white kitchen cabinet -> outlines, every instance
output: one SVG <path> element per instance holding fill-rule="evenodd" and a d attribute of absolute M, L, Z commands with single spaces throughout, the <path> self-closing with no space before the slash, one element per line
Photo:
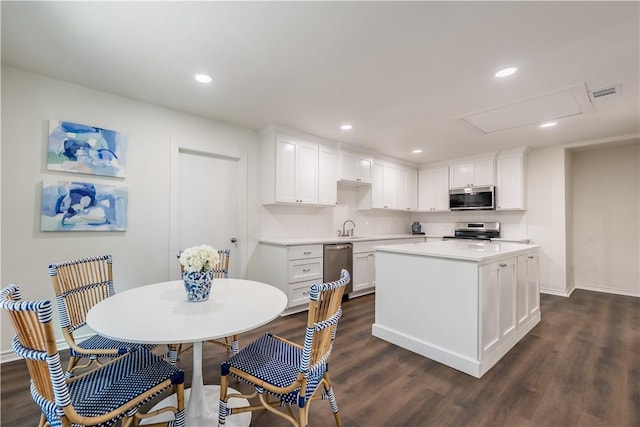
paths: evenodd
<path fill-rule="evenodd" d="M 261 166 L 262 196 L 263 204 L 284 203 L 314 205 L 318 205 L 318 144 L 280 134 L 268 134 L 262 138 L 261 153 L 262 161 Z"/>
<path fill-rule="evenodd" d="M 355 294 L 362 295 L 366 293 L 372 293 L 375 289 L 375 252 L 364 252 L 362 253 L 353 253 L 353 270 L 352 274 L 353 292 Z"/>
<path fill-rule="evenodd" d="M 281 289 L 288 297 L 288 304 L 282 314 L 289 314 L 306 310 L 308 306 L 309 286 L 323 280 L 324 243 L 301 244 L 270 243 L 262 242 L 257 246 L 255 259 L 257 263 L 255 270 L 249 274 L 249 279 L 264 282 Z M 425 242 L 427 238 L 423 236 L 394 239 L 385 239 L 357 241 L 353 242 L 353 271 L 350 271 L 353 287 L 349 297 L 357 297 L 374 292 L 376 279 L 374 247 L 382 245 Z"/>
<path fill-rule="evenodd" d="M 417 210 L 417 169 L 381 160 L 374 160 L 372 167 L 372 183 L 370 188 L 358 187 L 358 194 L 359 199 L 358 209 L 380 209 L 410 211 Z"/>
<path fill-rule="evenodd" d="M 339 178 L 341 181 L 359 184 L 370 184 L 372 181 L 372 158 L 363 154 L 352 152 L 344 150 L 340 150 L 339 155 Z"/>
<path fill-rule="evenodd" d="M 308 293 L 310 284 L 323 280 L 323 244 L 286 246 L 261 243 L 258 248 L 260 264 L 260 276 L 255 279 L 272 285 L 282 290 L 288 297 L 288 303 L 284 313 L 288 314 L 307 309 L 308 305 Z"/>
<path fill-rule="evenodd" d="M 374 160 L 372 168 L 371 208 L 376 209 L 396 209 L 397 203 L 397 169 L 396 165 L 386 162 Z"/>
<path fill-rule="evenodd" d="M 517 277 L 516 273 L 517 257 L 513 257 L 480 267 L 480 308 L 481 312 L 480 343 L 480 351 L 483 356 L 492 352 L 513 334 L 516 330 L 516 291 Z"/>
<path fill-rule="evenodd" d="M 409 210 L 413 211 L 417 210 L 417 169 L 401 166 L 397 166 L 397 187 L 396 208 L 400 210 Z"/>
<path fill-rule="evenodd" d="M 337 202 L 337 150 L 329 145 L 320 144 L 297 136 L 293 136 L 282 130 L 275 130 L 270 127 L 260 132 L 261 180 L 261 195 L 263 204 L 276 204 L 280 203 L 289 204 L 321 206 L 334 206 Z"/>
<path fill-rule="evenodd" d="M 335 206 L 337 203 L 337 180 L 338 154 L 336 150 L 330 147 L 320 145 L 318 153 L 318 205 L 327 206 Z"/>
<path fill-rule="evenodd" d="M 525 173 L 524 150 L 499 153 L 496 159 L 496 209 L 501 210 L 518 210 L 525 209 Z"/>
<path fill-rule="evenodd" d="M 449 169 L 446 165 L 441 167 L 436 167 L 421 169 L 418 174 L 419 181 L 418 190 L 418 211 L 424 211 L 437 212 L 449 211 Z"/>
<path fill-rule="evenodd" d="M 475 160 L 458 164 L 454 164 L 449 167 L 450 179 L 450 188 L 459 188 L 477 186 L 490 186 L 495 185 L 494 158 Z"/>
<path fill-rule="evenodd" d="M 516 299 L 516 313 L 518 326 L 525 324 L 532 318 L 538 315 L 540 310 L 539 293 L 539 260 L 537 252 L 525 255 L 518 256 Z"/>

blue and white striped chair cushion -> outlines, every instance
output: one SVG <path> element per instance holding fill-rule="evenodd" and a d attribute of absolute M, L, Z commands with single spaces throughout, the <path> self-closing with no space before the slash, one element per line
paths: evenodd
<path fill-rule="evenodd" d="M 115 340 L 98 335 L 94 335 L 77 344 L 79 347 L 91 350 L 92 349 L 118 349 L 118 355 L 111 355 L 99 356 L 102 357 L 116 357 L 141 348 L 150 350 L 156 346 L 153 344 L 139 344 L 131 343 Z M 89 352 L 86 354 L 70 349 L 70 355 L 77 357 L 82 357 L 86 358 L 95 357 L 95 352 Z"/>
<path fill-rule="evenodd" d="M 156 355 L 146 350 L 138 350 L 114 362 L 94 371 L 88 375 L 68 384 L 69 394 L 74 408 L 80 415 L 91 417 L 101 415 L 119 407 L 149 389 L 170 378 L 173 384 L 184 383 L 184 372 L 169 364 Z M 115 419 L 100 425 L 105 427 L 113 425 L 119 419 Z"/>
<path fill-rule="evenodd" d="M 264 334 L 231 358 L 222 364 L 221 375 L 228 375 L 230 366 L 252 375 L 270 384 L 280 387 L 290 386 L 295 380 L 300 372 L 302 349 L 275 338 L 270 334 Z M 307 373 L 307 391 L 301 395 L 299 389 L 285 395 L 273 394 L 279 399 L 285 402 L 298 405 L 304 407 L 306 401 L 314 392 L 327 369 L 327 364 L 322 364 L 314 369 Z"/>

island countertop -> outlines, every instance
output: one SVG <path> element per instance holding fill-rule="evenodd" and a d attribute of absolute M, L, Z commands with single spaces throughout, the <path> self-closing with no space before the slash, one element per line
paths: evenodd
<path fill-rule="evenodd" d="M 487 262 L 503 258 L 506 256 L 516 256 L 540 247 L 537 245 L 506 242 L 486 242 L 457 239 L 458 240 L 432 241 L 394 245 L 378 246 L 374 246 L 375 251 L 400 253 L 421 256 L 453 259 L 465 261 L 480 262 Z"/>

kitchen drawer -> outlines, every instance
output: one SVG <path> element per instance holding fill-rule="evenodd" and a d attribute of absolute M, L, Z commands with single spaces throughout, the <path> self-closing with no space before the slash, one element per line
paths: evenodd
<path fill-rule="evenodd" d="M 320 282 L 319 280 L 310 280 L 289 285 L 288 294 L 288 307 L 306 304 L 310 303 L 309 302 L 309 291 L 311 284 Z"/>
<path fill-rule="evenodd" d="M 322 280 L 323 274 L 323 265 L 322 258 L 315 258 L 311 259 L 293 260 L 288 262 L 288 283 L 294 283 L 311 280 Z"/>
<path fill-rule="evenodd" d="M 288 260 L 292 260 L 313 258 L 322 257 L 323 255 L 323 245 L 302 245 L 300 246 L 292 246 L 288 248 Z"/>

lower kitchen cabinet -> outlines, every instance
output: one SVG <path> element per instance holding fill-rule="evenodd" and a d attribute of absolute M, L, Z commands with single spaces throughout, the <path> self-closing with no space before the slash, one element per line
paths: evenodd
<path fill-rule="evenodd" d="M 374 292 L 375 290 L 375 253 L 373 251 L 369 252 L 353 253 L 353 272 L 352 274 L 353 290 L 352 296 L 358 296 Z"/>
<path fill-rule="evenodd" d="M 282 290 L 288 297 L 288 303 L 283 314 L 289 314 L 308 309 L 308 294 L 310 285 L 323 279 L 323 244 L 307 245 L 284 246 L 263 243 L 259 245 L 260 276 L 255 279 L 272 285 Z"/>
<path fill-rule="evenodd" d="M 296 245 L 281 243 L 283 244 L 261 242 L 257 249 L 257 263 L 256 273 L 250 275 L 250 279 L 268 283 L 282 290 L 288 297 L 288 303 L 283 314 L 289 314 L 306 310 L 308 306 L 309 285 L 323 280 L 323 244 Z M 353 269 L 350 273 L 353 287 L 349 297 L 357 297 L 375 292 L 376 275 L 375 266 L 375 252 L 374 247 L 378 246 L 425 242 L 426 237 L 402 238 L 359 241 L 353 242 Z"/>
<path fill-rule="evenodd" d="M 517 321 L 519 326 L 526 323 L 540 312 L 539 273 L 539 257 L 537 253 L 519 256 L 517 269 L 516 310 Z"/>
<path fill-rule="evenodd" d="M 480 351 L 482 355 L 490 354 L 516 330 L 516 286 L 517 280 L 516 270 L 517 258 L 513 257 L 480 267 L 480 301 L 481 319 L 480 340 L 481 346 Z"/>

